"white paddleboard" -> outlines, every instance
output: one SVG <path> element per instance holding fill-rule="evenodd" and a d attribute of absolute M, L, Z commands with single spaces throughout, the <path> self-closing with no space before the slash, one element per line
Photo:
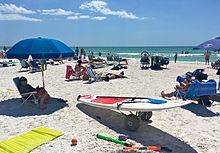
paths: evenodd
<path fill-rule="evenodd" d="M 78 101 L 88 105 L 100 108 L 107 109 L 125 111 L 145 112 L 164 110 L 179 107 L 192 103 L 192 101 L 188 100 L 169 100 L 159 99 L 144 97 L 123 97 L 105 96 L 89 95 L 85 95 L 81 96 L 80 94 L 77 99 Z"/>

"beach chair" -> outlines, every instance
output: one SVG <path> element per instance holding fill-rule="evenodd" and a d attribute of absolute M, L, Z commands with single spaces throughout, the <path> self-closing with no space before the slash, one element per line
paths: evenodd
<path fill-rule="evenodd" d="M 180 91 L 177 88 L 176 91 L 176 95 L 174 95 L 178 98 L 182 98 L 183 100 L 187 99 L 196 100 L 200 103 L 204 105 L 210 105 L 209 98 L 209 96 L 214 95 L 216 95 L 216 81 L 211 79 L 206 82 L 199 82 L 198 80 L 194 80 L 192 84 L 191 84 L 189 88 L 185 93 Z"/>
<path fill-rule="evenodd" d="M 145 51 L 141 53 L 140 65 L 141 69 L 145 69 L 150 67 L 150 56 L 148 52 L 146 51 Z"/>
<path fill-rule="evenodd" d="M 88 80 L 91 82 L 95 82 L 100 80 L 100 76 L 96 73 L 95 73 L 91 67 L 86 67 L 86 70 L 88 75 L 90 79 Z"/>
<path fill-rule="evenodd" d="M 219 69 L 220 67 L 220 60 L 219 59 L 216 61 L 211 63 L 211 67 L 214 69 Z"/>
<path fill-rule="evenodd" d="M 120 64 L 120 62 L 125 62 L 126 66 L 127 64 L 127 59 L 123 59 L 120 57 L 118 56 L 120 55 L 115 55 L 114 58 L 114 60 Z"/>
<path fill-rule="evenodd" d="M 169 58 L 165 57 L 162 57 L 161 62 L 161 66 L 164 66 L 165 65 L 167 69 L 167 65 L 169 64 Z"/>
<path fill-rule="evenodd" d="M 19 60 L 21 66 L 20 71 L 23 69 L 29 70 L 30 69 L 30 65 L 25 61 L 27 60 Z"/>
<path fill-rule="evenodd" d="M 77 80 L 81 79 L 78 75 L 77 77 L 77 73 L 73 70 L 72 66 L 68 65 L 66 67 L 66 73 L 65 77 L 67 81 L 73 80 Z"/>
<path fill-rule="evenodd" d="M 110 55 L 110 54 L 106 56 L 108 66 L 109 65 L 114 64 L 115 61 L 113 55 Z"/>
<path fill-rule="evenodd" d="M 21 96 L 22 100 L 22 104 L 23 104 L 29 101 L 32 102 L 34 102 L 34 104 L 38 104 L 38 99 L 35 95 L 37 94 L 37 91 L 25 93 L 20 93 L 19 88 L 19 79 L 21 78 L 17 77 L 12 79 L 14 80 L 13 81 L 15 85 Z"/>
<path fill-rule="evenodd" d="M 32 73 L 42 71 L 42 68 L 37 64 L 36 60 L 32 60 L 31 62 L 30 60 L 31 67 L 31 71 Z"/>

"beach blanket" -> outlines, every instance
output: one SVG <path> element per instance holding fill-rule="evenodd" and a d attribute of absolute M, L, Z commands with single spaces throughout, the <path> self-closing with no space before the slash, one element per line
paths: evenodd
<path fill-rule="evenodd" d="M 48 142 L 64 134 L 55 130 L 49 129 L 44 127 L 40 127 L 35 129 L 34 129 L 31 131 L 9 139 L 0 142 L 0 153 L 27 153 L 31 151 L 39 146 Z"/>

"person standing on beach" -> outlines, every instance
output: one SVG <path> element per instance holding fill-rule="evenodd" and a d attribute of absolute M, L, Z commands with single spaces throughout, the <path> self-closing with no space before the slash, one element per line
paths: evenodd
<path fill-rule="evenodd" d="M 4 58 L 6 58 L 6 53 L 8 49 L 5 45 L 3 48 L 4 53 L 3 51 L 2 56 Z"/>
<path fill-rule="evenodd" d="M 209 66 L 209 61 L 211 53 L 210 51 L 209 53 L 208 49 L 204 54 L 205 60 L 205 65 L 207 65 L 208 64 Z"/>
<path fill-rule="evenodd" d="M 175 53 L 174 57 L 174 61 L 176 64 L 177 58 L 177 53 Z"/>
<path fill-rule="evenodd" d="M 81 59 L 84 53 L 84 49 L 82 47 L 80 50 L 80 57 L 79 58 Z"/>
<path fill-rule="evenodd" d="M 101 52 L 99 52 L 99 56 L 101 56 Z"/>
<path fill-rule="evenodd" d="M 79 55 L 79 49 L 80 48 L 76 47 L 75 52 L 77 59 Z"/>
<path fill-rule="evenodd" d="M 83 56 L 84 60 L 86 57 L 86 51 L 84 50 L 83 54 L 84 58 Z"/>

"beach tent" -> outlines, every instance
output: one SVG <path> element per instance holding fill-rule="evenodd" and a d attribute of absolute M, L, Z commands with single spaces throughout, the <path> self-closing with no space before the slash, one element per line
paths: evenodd
<path fill-rule="evenodd" d="M 30 55 L 33 59 L 41 59 L 58 58 L 73 57 L 74 53 L 73 50 L 62 42 L 58 40 L 38 37 L 39 38 L 33 38 L 21 40 L 8 50 L 6 54 L 7 58 L 27 59 Z M 45 88 L 44 79 L 44 72 L 42 68 L 42 79 L 43 85 Z"/>

